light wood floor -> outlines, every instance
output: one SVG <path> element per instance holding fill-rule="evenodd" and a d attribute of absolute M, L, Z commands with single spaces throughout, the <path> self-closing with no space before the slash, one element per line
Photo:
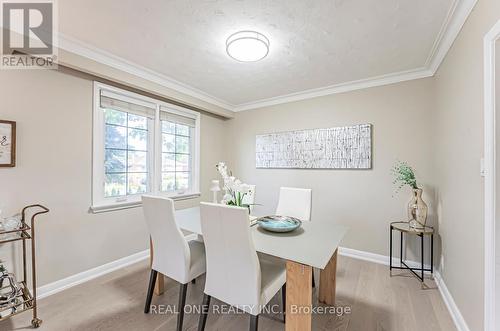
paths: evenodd
<path fill-rule="evenodd" d="M 456 330 L 437 288 L 432 280 L 427 280 L 428 289 L 422 290 L 419 282 L 406 272 L 394 272 L 390 278 L 388 267 L 345 257 L 339 255 L 337 279 L 337 306 L 351 306 L 352 313 L 339 317 L 328 315 L 313 315 L 313 330 L 346 330 L 359 331 L 382 330 Z M 148 279 L 148 265 L 146 261 L 64 291 L 40 301 L 40 316 L 44 321 L 39 330 L 61 331 L 74 330 L 175 330 L 176 318 L 175 314 L 155 315 L 143 313 L 143 308 Z M 249 319 L 247 315 L 212 315 L 208 319 L 206 330 L 248 330 Z M 0 330 L 30 330 L 30 313 L 25 313 L 0 323 Z M 176 305 L 178 298 L 178 285 L 167 278 L 165 295 L 153 298 L 153 304 Z M 259 331 L 284 330 L 284 325 L 281 321 L 281 315 L 263 315 L 259 321 Z M 200 278 L 195 285 L 189 285 L 187 304 L 201 304 L 204 279 Z M 187 314 L 184 323 L 184 330 L 197 330 L 198 314 Z M 275 304 L 280 304 L 280 294 L 271 301 Z M 317 306 L 316 292 L 314 302 Z M 316 280 L 320 279 L 316 271 Z"/>

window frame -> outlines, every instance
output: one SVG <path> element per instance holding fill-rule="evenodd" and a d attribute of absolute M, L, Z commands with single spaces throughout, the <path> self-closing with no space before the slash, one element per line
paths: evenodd
<path fill-rule="evenodd" d="M 139 94 L 94 81 L 93 96 L 93 132 L 92 155 L 92 194 L 90 211 L 95 213 L 141 206 L 141 195 L 148 194 L 168 197 L 176 200 L 180 200 L 200 197 L 200 113 L 175 105 Z M 114 197 L 104 197 L 105 170 L 105 129 L 104 108 L 101 108 L 100 99 L 103 90 L 119 96 L 121 100 L 148 106 L 155 109 L 154 119 L 148 121 L 148 192 L 137 194 Z M 190 128 L 190 135 L 191 182 L 190 189 L 179 191 L 161 191 L 162 165 L 162 136 L 160 112 L 165 112 L 188 117 L 195 120 L 195 126 Z"/>

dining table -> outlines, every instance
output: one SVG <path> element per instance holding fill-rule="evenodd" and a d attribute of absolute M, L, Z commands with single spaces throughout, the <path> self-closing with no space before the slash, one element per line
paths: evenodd
<path fill-rule="evenodd" d="M 338 246 L 349 229 L 345 226 L 337 224 L 331 219 L 312 219 L 311 221 L 303 222 L 300 228 L 288 233 L 277 233 L 264 230 L 257 225 L 252 225 L 251 230 L 256 251 L 286 260 L 286 304 L 285 331 L 309 331 L 312 327 L 312 278 L 313 268 L 320 269 L 320 277 L 318 298 L 320 303 L 330 306 L 335 306 L 337 257 Z M 175 211 L 176 221 L 180 229 L 198 235 L 202 237 L 200 207 L 193 207 Z M 155 287 L 155 295 L 161 295 L 164 290 L 164 277 L 158 277 Z M 151 245 L 151 258 L 154 253 Z"/>

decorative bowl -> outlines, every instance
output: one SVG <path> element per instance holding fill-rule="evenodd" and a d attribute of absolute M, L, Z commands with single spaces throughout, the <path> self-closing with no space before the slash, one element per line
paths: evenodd
<path fill-rule="evenodd" d="M 262 217 L 257 220 L 259 226 L 265 230 L 272 232 L 277 232 L 281 233 L 294 231 L 301 226 L 302 222 L 298 219 L 293 217 L 284 216 L 280 216 L 274 215 L 276 216 L 268 216 Z"/>

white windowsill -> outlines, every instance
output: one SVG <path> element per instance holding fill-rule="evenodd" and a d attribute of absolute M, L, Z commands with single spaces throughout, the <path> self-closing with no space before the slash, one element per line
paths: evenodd
<path fill-rule="evenodd" d="M 91 206 L 88 211 L 95 214 L 98 213 L 108 212 L 127 209 L 141 207 L 142 205 L 141 199 L 136 201 L 122 202 L 100 205 Z M 195 193 L 188 193 L 180 195 L 172 196 L 167 196 L 175 201 L 187 200 L 197 198 L 201 196 L 200 191 Z M 163 196 L 162 194 L 158 196 Z"/>

